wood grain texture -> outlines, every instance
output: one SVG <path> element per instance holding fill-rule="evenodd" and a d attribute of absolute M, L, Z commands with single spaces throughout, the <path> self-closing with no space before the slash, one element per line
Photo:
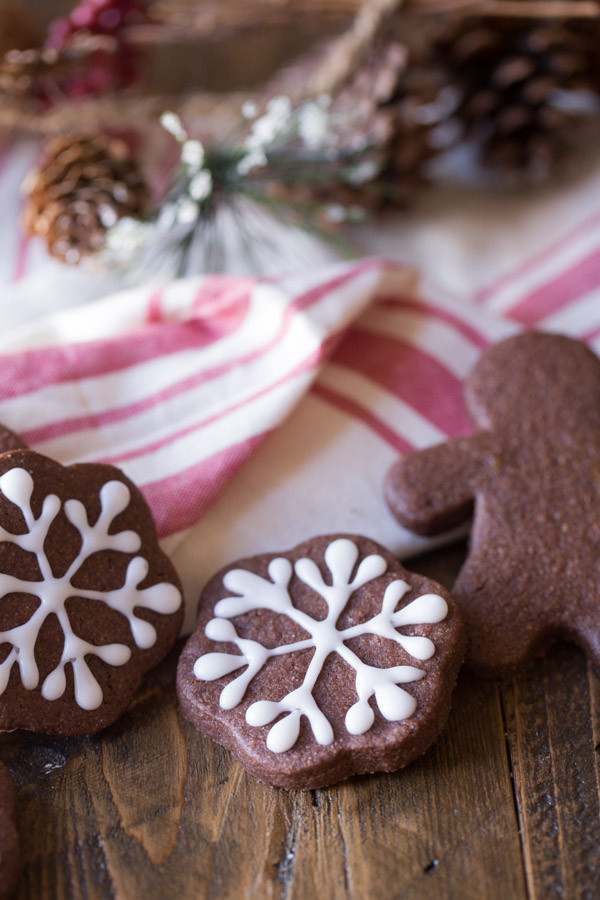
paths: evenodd
<path fill-rule="evenodd" d="M 503 686 L 502 693 L 522 834 L 529 895 L 534 898 L 561 897 L 595 898 L 600 896 L 600 784 L 598 771 L 600 744 L 600 693 L 597 679 L 590 670 L 583 654 L 572 646 L 555 649 L 546 659 L 538 661 L 517 679 Z"/>
<path fill-rule="evenodd" d="M 223 750 L 202 737 L 177 713 L 174 688 L 176 652 L 147 680 L 128 715 L 99 736 L 82 739 L 49 738 L 18 733 L 1 736 L 0 755 L 12 771 L 18 788 L 18 821 L 25 860 L 18 900 L 134 898 L 290 898 L 459 898 L 466 900 L 598 896 L 597 851 L 600 841 L 598 818 L 598 686 L 577 650 L 561 649 L 553 658 L 532 667 L 521 679 L 502 685 L 461 675 L 449 724 L 431 751 L 401 772 L 353 779 L 332 789 L 302 793 L 273 789 L 255 781 Z M 464 555 L 464 545 L 415 560 L 413 568 L 449 584 Z"/>

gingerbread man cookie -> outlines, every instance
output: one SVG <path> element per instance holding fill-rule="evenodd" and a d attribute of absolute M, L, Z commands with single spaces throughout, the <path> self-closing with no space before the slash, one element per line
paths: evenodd
<path fill-rule="evenodd" d="M 600 671 L 600 360 L 580 342 L 565 337 L 539 333 L 528 333 L 503 341 L 484 352 L 465 384 L 465 402 L 479 432 L 406 456 L 394 465 L 387 476 L 386 495 L 390 508 L 402 524 L 418 533 L 435 534 L 456 524 L 474 512 L 469 555 L 452 591 L 463 611 L 468 637 L 467 662 L 481 675 L 506 676 L 543 651 L 560 635 L 580 645 Z"/>
<path fill-rule="evenodd" d="M 174 568 L 159 546 L 150 510 L 138 489 L 119 469 L 102 464 L 82 464 L 65 467 L 29 449 L 0 455 L 0 730 L 26 729 L 74 736 L 96 731 L 115 721 L 129 704 L 145 673 L 159 662 L 176 641 L 182 622 L 183 608 L 180 583 Z"/>
<path fill-rule="evenodd" d="M 215 575 L 201 597 L 197 629 L 183 650 L 178 669 L 178 693 L 183 712 L 201 731 L 230 750 L 249 772 L 261 780 L 288 788 L 315 788 L 335 783 L 353 774 L 396 770 L 424 752 L 436 738 L 448 717 L 451 694 L 464 651 L 462 624 L 457 606 L 441 585 L 406 571 L 385 548 L 361 536 L 334 535 L 318 537 L 284 553 L 265 555 L 238 561 Z"/>
<path fill-rule="evenodd" d="M 15 811 L 15 792 L 10 774 L 4 765 L 0 762 L 0 900 L 7 900 L 13 893 L 16 887 L 19 869 L 19 846 L 18 837 L 14 821 Z"/>

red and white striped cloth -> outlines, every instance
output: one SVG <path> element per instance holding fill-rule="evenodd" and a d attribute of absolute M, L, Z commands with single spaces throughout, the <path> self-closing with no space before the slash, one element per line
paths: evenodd
<path fill-rule="evenodd" d="M 600 351 L 600 195 L 597 210 L 563 217 L 562 235 L 555 232 L 528 255 L 521 246 L 516 264 L 465 297 L 443 288 L 442 267 L 431 265 L 422 284 L 407 267 L 371 258 L 259 282 L 249 278 L 205 277 L 132 291 L 22 323 L 0 335 L 0 420 L 23 435 L 33 447 L 66 463 L 78 460 L 105 460 L 119 465 L 141 486 L 155 514 L 163 542 L 180 569 L 186 585 L 190 626 L 200 586 L 216 568 L 238 556 L 287 547 L 319 531 L 356 531 L 372 536 L 404 556 L 428 544 L 401 529 L 388 512 L 382 497 L 382 477 L 399 452 L 437 442 L 470 429 L 460 396 L 462 381 L 484 347 L 526 326 L 550 329 L 582 337 Z M 51 266 L 37 247 L 23 247 L 14 239 L 11 249 L 21 261 L 12 267 L 3 255 L 5 309 L 17 303 L 39 311 L 40 293 L 52 289 Z"/>

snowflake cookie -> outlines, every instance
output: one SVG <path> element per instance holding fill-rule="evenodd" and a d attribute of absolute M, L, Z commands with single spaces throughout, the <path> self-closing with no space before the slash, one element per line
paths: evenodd
<path fill-rule="evenodd" d="M 200 730 L 230 750 L 253 775 L 272 784 L 290 788 L 310 788 L 328 785 L 357 773 L 396 770 L 426 750 L 443 727 L 450 707 L 450 697 L 464 650 L 460 616 L 448 592 L 434 582 L 406 571 L 386 549 L 364 537 L 337 535 L 318 537 L 288 552 L 242 560 L 219 572 L 208 584 L 200 601 L 198 626 L 181 655 L 178 672 L 178 693 L 183 712 Z"/>
<path fill-rule="evenodd" d="M 181 587 L 172 565 L 159 548 L 151 514 L 139 490 L 118 469 L 102 464 L 82 464 L 65 467 L 28 449 L 0 455 L 0 731 L 19 728 L 69 735 L 83 734 L 99 730 L 116 720 L 129 704 L 145 673 L 158 663 L 176 641 L 183 615 Z"/>
<path fill-rule="evenodd" d="M 14 820 L 15 812 L 15 792 L 10 774 L 4 765 L 0 762 L 0 900 L 11 897 L 17 884 L 19 865 L 19 842 Z"/>

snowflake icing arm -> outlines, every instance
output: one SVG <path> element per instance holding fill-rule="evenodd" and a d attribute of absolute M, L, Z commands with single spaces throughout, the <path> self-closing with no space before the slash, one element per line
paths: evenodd
<path fill-rule="evenodd" d="M 317 565 L 310 559 L 299 559 L 294 566 L 296 576 L 326 600 L 328 612 L 324 620 L 316 620 L 294 607 L 288 589 L 293 567 L 286 558 L 275 558 L 269 565 L 270 580 L 237 568 L 225 574 L 224 583 L 228 589 L 239 591 L 241 596 L 224 598 L 215 605 L 216 617 L 208 622 L 204 633 L 210 640 L 235 643 L 240 654 L 208 653 L 200 656 L 194 664 L 194 675 L 198 680 L 212 681 L 245 667 L 244 671 L 222 689 L 219 702 L 223 709 L 232 709 L 241 702 L 250 683 L 271 657 L 314 648 L 314 652 L 301 685 L 278 701 L 258 700 L 247 707 L 246 722 L 257 727 L 269 724 L 285 713 L 271 728 L 267 737 L 267 747 L 274 753 L 284 752 L 294 746 L 298 738 L 302 715 L 306 716 L 318 744 L 329 745 L 334 739 L 333 728 L 313 698 L 313 691 L 327 656 L 334 651 L 355 671 L 358 700 L 347 712 L 345 722 L 347 732 L 361 735 L 373 725 L 374 713 L 368 701 L 373 696 L 383 717 L 389 721 L 399 721 L 414 715 L 416 699 L 397 685 L 421 680 L 427 674 L 422 670 L 408 665 L 380 668 L 365 664 L 344 642 L 355 636 L 373 634 L 399 643 L 413 658 L 427 660 L 434 654 L 436 648 L 427 637 L 402 635 L 396 629 L 400 626 L 442 622 L 449 610 L 444 599 L 434 594 L 423 595 L 395 613 L 395 606 L 411 588 L 399 578 L 386 587 L 381 612 L 365 622 L 341 631 L 336 628 L 337 620 L 354 591 L 385 573 L 388 565 L 382 556 L 374 554 L 363 559 L 351 579 L 360 552 L 353 541 L 342 537 L 331 542 L 325 552 L 325 561 L 331 574 L 331 584 L 327 584 Z M 269 649 L 257 641 L 241 638 L 228 618 L 257 609 L 267 609 L 286 616 L 309 632 L 310 638 Z"/>
<path fill-rule="evenodd" d="M 443 598 L 435 594 L 426 594 L 417 598 L 401 610 L 394 612 L 398 603 L 410 589 L 408 583 L 398 579 L 389 584 L 384 594 L 381 612 L 367 622 L 349 628 L 343 631 L 344 641 L 361 634 L 371 633 L 385 637 L 398 643 L 414 658 L 425 661 L 435 654 L 435 646 L 430 639 L 420 636 L 407 636 L 400 633 L 395 629 L 402 626 L 439 623 L 444 620 L 448 612 L 448 606 Z"/>
<path fill-rule="evenodd" d="M 347 539 L 340 539 L 333 542 L 327 547 L 324 557 L 331 574 L 332 585 L 326 584 L 321 571 L 313 560 L 304 558 L 297 561 L 295 567 L 296 574 L 302 581 L 323 597 L 329 609 L 327 620 L 336 622 L 345 607 L 351 595 L 359 588 L 385 573 L 387 566 L 385 559 L 379 555 L 373 554 L 362 560 L 353 580 L 349 580 L 359 554 L 357 545 Z"/>
<path fill-rule="evenodd" d="M 60 499 L 55 495 L 45 496 L 39 518 L 35 519 L 31 506 L 31 498 L 34 486 L 32 477 L 24 469 L 11 469 L 0 478 L 0 490 L 9 500 L 20 508 L 28 530 L 25 534 L 15 535 L 0 527 L 0 541 L 16 544 L 28 552 L 37 554 L 40 544 L 43 545 L 49 530 L 60 509 Z M 15 663 L 19 666 L 22 683 L 26 689 L 35 689 L 39 681 L 39 673 L 34 653 L 38 634 L 47 616 L 42 603 L 27 622 L 4 632 L 0 632 L 0 644 L 7 643 L 13 647 L 0 665 L 0 696 L 7 687 L 12 667 Z M 39 581 L 29 581 L 3 574 L 0 581 L 1 598 L 11 593 L 24 593 L 36 596 L 41 585 Z M 38 559 L 43 577 L 50 567 Z"/>
<path fill-rule="evenodd" d="M 62 696 L 66 688 L 65 666 L 70 663 L 73 670 L 76 703 L 85 710 L 96 709 L 103 701 L 102 690 L 86 661 L 86 656 L 95 655 L 111 666 L 123 666 L 131 657 L 130 648 L 123 644 L 93 645 L 74 634 L 65 605 L 70 597 L 97 600 L 126 616 L 135 644 L 142 649 L 152 647 L 157 637 L 154 626 L 134 614 L 135 606 L 164 614 L 172 613 L 180 607 L 183 598 L 175 584 L 161 583 L 142 590 L 139 586 L 149 572 L 149 564 L 142 556 L 135 556 L 129 562 L 122 587 L 103 592 L 73 587 L 72 580 L 88 558 L 99 551 L 110 550 L 128 554 L 137 552 L 141 546 L 141 537 L 133 531 L 108 533 L 115 520 L 129 505 L 132 496 L 126 484 L 117 480 L 106 482 L 100 490 L 101 512 L 95 523 L 91 526 L 84 505 L 76 499 L 67 500 L 63 506 L 66 517 L 81 536 L 81 548 L 64 576 L 54 577 L 44 546 L 49 531 L 61 508 L 61 499 L 52 494 L 45 497 L 39 517 L 35 518 L 30 504 L 35 482 L 28 471 L 15 467 L 0 477 L 0 489 L 6 498 L 20 509 L 28 529 L 27 533 L 16 535 L 0 528 L 0 540 L 10 542 L 36 555 L 42 580 L 29 582 L 5 574 L 0 577 L 2 596 L 15 592 L 35 595 L 41 602 L 27 623 L 0 633 L 0 644 L 12 644 L 12 649 L 0 666 L 0 696 L 6 689 L 13 664 L 18 663 L 23 687 L 34 690 L 40 681 L 35 656 L 35 646 L 43 623 L 50 614 L 55 613 L 63 632 L 64 644 L 60 662 L 44 681 L 41 692 L 45 700 L 55 700 Z"/>
<path fill-rule="evenodd" d="M 236 654 L 215 652 L 204 654 L 197 659 L 194 666 L 195 677 L 200 680 L 210 681 L 215 680 L 245 666 L 249 667 L 242 674 L 223 688 L 220 697 L 220 706 L 225 709 L 232 709 L 242 700 L 249 684 L 270 657 L 314 647 L 313 639 L 302 640 L 270 649 L 255 641 L 241 638 L 237 633 L 233 623 L 221 618 L 215 618 L 209 621 L 205 629 L 206 636 L 217 642 L 230 642 L 235 644 L 242 653 Z"/>
<path fill-rule="evenodd" d="M 139 588 L 140 583 L 146 578 L 150 567 L 146 559 L 138 556 L 133 558 L 128 565 L 123 586 L 112 591 L 100 592 L 73 587 L 72 596 L 101 601 L 110 608 L 124 615 L 128 620 L 131 632 L 137 647 L 141 649 L 148 649 L 155 644 L 157 636 L 156 629 L 148 622 L 135 615 L 134 608 L 141 608 L 164 614 L 174 613 L 181 606 L 181 594 L 175 586 L 168 583 L 160 583 L 144 589 Z"/>
<path fill-rule="evenodd" d="M 100 491 L 101 512 L 93 526 L 90 524 L 85 506 L 79 500 L 73 499 L 67 500 L 64 505 L 65 515 L 78 531 L 82 539 L 82 548 L 87 558 L 96 551 L 112 549 L 124 553 L 136 553 L 141 547 L 141 538 L 137 533 L 130 530 L 110 535 L 109 530 L 116 517 L 128 507 L 131 495 L 128 487 L 122 482 L 114 480 L 103 485 Z M 69 572 L 74 574 L 81 564 L 78 556 L 71 565 Z"/>
<path fill-rule="evenodd" d="M 217 603 L 214 611 L 217 616 L 227 618 L 237 616 L 256 609 L 267 609 L 277 612 L 286 612 L 292 605 L 288 587 L 292 574 L 292 567 L 290 561 L 284 558 L 276 558 L 271 561 L 268 568 L 271 581 L 244 569 L 234 569 L 227 572 L 224 577 L 223 584 L 229 590 L 241 596 L 227 597 Z"/>

